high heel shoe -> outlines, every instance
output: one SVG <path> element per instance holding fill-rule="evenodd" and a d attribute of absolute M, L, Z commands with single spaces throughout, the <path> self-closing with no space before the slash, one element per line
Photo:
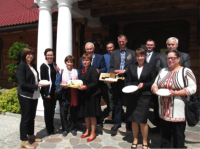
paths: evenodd
<path fill-rule="evenodd" d="M 81 135 L 81 138 L 85 138 L 89 136 L 89 134 L 85 135 Z"/>
<path fill-rule="evenodd" d="M 96 137 L 96 133 L 92 139 L 89 139 L 88 137 L 87 142 L 93 141 Z"/>
<path fill-rule="evenodd" d="M 35 149 L 35 146 L 32 145 L 28 142 L 30 141 L 22 141 L 20 144 L 20 148 L 33 149 Z"/>
<path fill-rule="evenodd" d="M 136 149 L 138 144 L 132 144 L 131 147 L 131 149 Z M 135 145 L 135 147 L 132 146 Z"/>
<path fill-rule="evenodd" d="M 148 149 L 148 145 L 143 145 L 142 143 L 142 149 L 147 149 Z M 146 148 L 144 148 L 144 147 L 145 147 Z"/>

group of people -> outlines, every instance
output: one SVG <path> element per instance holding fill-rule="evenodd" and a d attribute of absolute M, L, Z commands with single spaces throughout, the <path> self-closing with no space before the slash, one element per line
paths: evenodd
<path fill-rule="evenodd" d="M 186 124 L 185 113 L 185 103 L 189 96 L 195 93 L 197 88 L 195 76 L 190 68 L 190 55 L 177 50 L 178 46 L 178 39 L 174 37 L 170 37 L 166 42 L 168 51 L 161 54 L 154 52 L 155 45 L 155 41 L 149 39 L 146 43 L 147 50 L 140 48 L 134 51 L 126 47 L 128 40 L 125 35 L 120 35 L 118 38 L 119 49 L 115 49 L 114 43 L 110 42 L 106 45 L 108 53 L 104 55 L 95 54 L 95 49 L 94 44 L 90 42 L 86 43 L 85 48 L 86 52 L 80 59 L 80 70 L 74 68 L 75 58 L 70 55 L 66 57 L 64 61 L 66 67 L 61 69 L 53 62 L 55 54 L 53 49 L 46 49 L 44 53 L 46 61 L 40 66 L 40 75 L 42 80 L 47 80 L 53 82 L 49 85 L 43 85 L 39 84 L 39 75 L 33 61 L 35 51 L 31 47 L 24 48 L 21 57 L 21 62 L 17 68 L 17 74 L 19 86 L 18 89 L 18 96 L 22 113 L 20 128 L 20 138 L 22 141 L 19 147 L 31 148 L 35 147 L 29 143 L 30 139 L 36 142 L 40 142 L 43 140 L 35 138 L 34 131 L 34 122 L 38 98 L 42 96 L 44 107 L 44 117 L 46 125 L 46 130 L 49 135 L 56 133 L 53 123 L 55 107 L 56 105 L 55 88 L 61 84 L 66 84 L 73 80 L 82 80 L 83 85 L 76 89 L 75 88 L 63 87 L 64 92 L 64 96 L 60 97 L 59 101 L 63 135 L 64 137 L 71 132 L 75 137 L 77 129 L 77 117 L 84 118 L 86 126 L 86 130 L 81 136 L 81 138 L 87 138 L 88 143 L 96 138 L 95 130 L 97 125 L 101 123 L 101 107 L 100 103 L 101 99 L 101 88 L 106 87 L 107 102 L 109 111 L 108 119 L 112 119 L 116 122 L 110 131 L 115 131 L 121 127 L 122 119 L 122 103 L 125 98 L 127 107 L 125 121 L 126 119 L 127 129 L 132 129 L 134 138 L 131 148 L 137 148 L 139 128 L 140 127 L 143 139 L 143 144 L 142 148 L 148 148 L 148 125 L 147 123 L 150 99 L 154 101 L 154 110 L 157 129 L 161 130 L 161 148 L 170 148 L 171 136 L 173 133 L 173 148 L 183 148 L 185 137 L 184 133 Z M 119 80 L 116 82 L 100 82 L 99 77 L 100 73 L 105 73 L 113 72 L 120 77 L 125 77 L 125 80 Z M 126 94 L 122 92 L 122 88 L 129 85 L 134 85 L 139 87 L 135 92 Z M 169 89 L 171 94 L 168 96 L 161 96 L 156 93 L 161 88 Z"/>

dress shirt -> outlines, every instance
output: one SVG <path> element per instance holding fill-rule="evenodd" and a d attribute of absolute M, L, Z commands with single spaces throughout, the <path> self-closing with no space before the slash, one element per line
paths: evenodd
<path fill-rule="evenodd" d="M 93 63 L 93 59 L 95 58 L 95 54 L 93 52 L 92 59 L 91 66 Z"/>
<path fill-rule="evenodd" d="M 104 53 L 104 57 L 107 69 L 107 73 L 109 73 L 110 61 L 111 54 L 109 53 L 105 54 Z"/>
<path fill-rule="evenodd" d="M 125 48 L 125 50 L 120 50 L 121 61 L 120 66 L 120 70 L 124 70 L 125 63 L 126 49 L 128 48 Z"/>
<path fill-rule="evenodd" d="M 146 60 L 149 64 L 149 62 L 153 53 L 153 51 L 149 52 L 147 52 L 147 56 Z"/>

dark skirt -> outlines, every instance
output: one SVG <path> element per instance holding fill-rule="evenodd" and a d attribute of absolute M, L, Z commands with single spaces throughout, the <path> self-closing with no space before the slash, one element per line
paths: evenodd
<path fill-rule="evenodd" d="M 92 117 L 100 116 L 101 114 L 101 108 L 100 101 L 101 97 L 99 93 L 98 95 L 92 97 L 86 98 L 82 98 L 79 100 L 83 100 L 79 102 L 79 105 L 78 116 L 83 118 Z"/>
<path fill-rule="evenodd" d="M 128 98 L 127 105 L 127 117 L 128 121 L 139 123 L 145 123 L 143 124 L 147 123 L 148 114 L 149 110 L 149 104 L 151 97 L 152 96 L 144 96 L 140 95 L 142 96 L 134 95 L 136 96 L 132 96 L 132 98 Z"/>

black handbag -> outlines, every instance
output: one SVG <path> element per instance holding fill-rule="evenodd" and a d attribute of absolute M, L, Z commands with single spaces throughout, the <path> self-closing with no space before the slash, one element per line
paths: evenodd
<path fill-rule="evenodd" d="M 192 95 L 191 97 L 190 95 L 190 100 L 188 100 L 190 101 L 186 100 L 185 109 L 185 114 L 186 120 L 188 124 L 188 126 L 194 127 L 192 126 L 194 126 L 199 122 L 200 114 L 200 97 L 197 95 Z M 184 87 L 186 87 L 186 85 L 184 77 L 184 69 L 183 67 L 182 78 L 183 76 Z"/>

